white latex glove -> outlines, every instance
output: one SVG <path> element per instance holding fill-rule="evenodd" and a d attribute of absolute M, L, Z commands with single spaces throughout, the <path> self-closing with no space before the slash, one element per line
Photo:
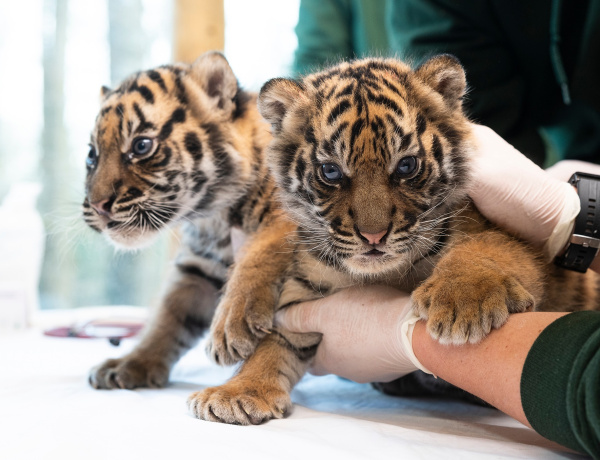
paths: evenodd
<path fill-rule="evenodd" d="M 360 383 L 373 382 L 387 382 L 419 369 L 429 373 L 419 362 L 412 351 L 412 334 L 415 323 L 420 319 L 413 312 L 409 295 L 396 289 L 385 286 L 365 286 L 349 288 L 325 298 L 292 306 L 276 314 L 276 324 L 294 332 L 319 332 L 323 334 L 323 339 L 318 348 L 310 372 L 315 375 L 335 374 Z"/>
<path fill-rule="evenodd" d="M 586 166 L 585 171 L 592 171 L 596 166 L 581 162 L 563 162 L 550 175 L 528 159 L 489 128 L 479 125 L 471 125 L 476 141 L 476 151 L 472 159 L 472 177 L 470 189 L 470 195 L 478 209 L 491 221 L 530 242 L 540 246 L 544 245 L 549 259 L 554 258 L 565 246 L 570 236 L 575 219 L 580 209 L 579 197 L 573 187 L 565 182 L 570 176 L 566 171 L 574 172 L 574 168 Z"/>

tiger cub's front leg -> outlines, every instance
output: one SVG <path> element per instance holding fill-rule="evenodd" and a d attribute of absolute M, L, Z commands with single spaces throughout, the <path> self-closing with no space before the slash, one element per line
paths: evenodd
<path fill-rule="evenodd" d="M 438 263 L 430 277 L 412 293 L 412 297 L 415 310 L 422 318 L 427 320 L 427 329 L 430 335 L 443 343 L 462 344 L 468 342 L 475 343 L 481 340 L 494 328 L 499 328 L 507 321 L 509 313 L 521 312 L 531 310 L 541 302 L 543 294 L 543 264 L 534 250 L 509 236 L 493 230 L 489 230 L 469 237 L 451 247 Z"/>
<path fill-rule="evenodd" d="M 187 350 L 195 344 L 199 336 L 208 328 L 219 294 L 218 281 L 191 274 L 178 273 L 175 280 L 139 344 L 127 355 L 118 359 L 110 359 L 91 370 L 89 376 L 89 382 L 95 389 L 130 389 L 140 387 L 163 387 L 167 384 L 171 368 Z"/>
<path fill-rule="evenodd" d="M 194 393 L 188 399 L 189 409 L 197 418 L 210 421 L 244 425 L 258 424 L 273 418 L 282 418 L 291 408 L 290 392 L 306 371 L 311 360 L 314 356 L 319 339 L 313 334 L 306 334 L 307 338 L 312 337 L 312 342 L 309 346 L 295 347 L 282 335 L 276 329 L 272 333 L 261 340 L 254 354 L 244 363 L 239 372 L 233 378 L 223 385 Z"/>
<path fill-rule="evenodd" d="M 273 325 L 274 310 L 277 300 L 278 282 L 290 264 L 293 256 L 293 243 L 289 238 L 297 227 L 282 214 L 275 213 L 250 237 L 241 250 L 236 262 L 230 272 L 225 292 L 217 308 L 211 327 L 209 339 L 207 343 L 207 353 L 219 364 L 229 365 L 249 358 L 254 351 L 260 339 L 271 332 Z"/>

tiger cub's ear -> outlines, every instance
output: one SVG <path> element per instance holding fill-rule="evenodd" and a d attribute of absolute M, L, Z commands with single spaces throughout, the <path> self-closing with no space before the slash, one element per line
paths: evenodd
<path fill-rule="evenodd" d="M 235 107 L 234 98 L 238 90 L 238 82 L 226 58 L 220 52 L 207 52 L 196 59 L 192 65 L 191 74 L 199 85 L 203 90 L 215 104 L 217 108 L 221 109 L 228 112 L 233 111 Z"/>
<path fill-rule="evenodd" d="M 275 78 L 266 82 L 261 89 L 258 99 L 258 105 L 259 111 L 264 118 L 272 125 L 274 132 L 278 132 L 281 128 L 282 121 L 290 107 L 299 100 L 304 92 L 304 87 L 298 81 L 282 78 Z"/>
<path fill-rule="evenodd" d="M 434 90 L 441 94 L 448 107 L 453 110 L 457 109 L 461 106 L 461 102 L 466 90 L 466 79 L 464 69 L 456 57 L 448 54 L 445 54 L 432 57 L 416 69 L 415 74 Z"/>
<path fill-rule="evenodd" d="M 103 102 L 108 96 L 111 92 L 112 91 L 109 87 L 105 86 L 102 86 L 100 92 L 100 102 Z"/>

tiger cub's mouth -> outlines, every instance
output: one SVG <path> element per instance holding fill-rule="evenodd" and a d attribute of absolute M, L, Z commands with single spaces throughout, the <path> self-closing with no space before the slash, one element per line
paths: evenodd
<path fill-rule="evenodd" d="M 362 254 L 363 256 L 374 257 L 379 257 L 384 255 L 386 253 L 375 248 L 372 248 L 372 249 Z"/>
<path fill-rule="evenodd" d="M 90 227 L 104 235 L 112 244 L 121 249 L 137 249 L 145 247 L 151 244 L 163 228 L 177 220 L 179 207 L 175 205 L 157 205 L 152 202 L 140 202 L 105 211 L 99 210 L 95 207 L 90 205 L 87 199 L 84 203 L 84 220 Z"/>
<path fill-rule="evenodd" d="M 369 246 L 363 248 L 352 256 L 346 259 L 345 264 L 352 272 L 364 274 L 370 274 L 374 275 L 388 271 L 392 267 L 397 263 L 397 257 L 394 256 L 385 245 L 377 245 L 377 247 Z"/>

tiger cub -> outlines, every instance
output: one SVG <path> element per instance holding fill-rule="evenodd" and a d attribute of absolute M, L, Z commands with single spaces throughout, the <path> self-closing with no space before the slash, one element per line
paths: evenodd
<path fill-rule="evenodd" d="M 259 96 L 259 111 L 271 124 L 274 137 L 266 155 L 279 189 L 279 198 L 299 226 L 295 239 L 296 252 L 282 283 L 277 308 L 327 295 L 349 285 L 384 284 L 411 291 L 415 310 L 427 323 L 427 331 L 441 342 L 459 344 L 478 341 L 506 321 L 510 313 L 536 309 L 597 309 L 597 277 L 564 271 L 544 261 L 540 252 L 493 227 L 474 209 L 467 196 L 470 153 L 473 149 L 469 125 L 461 105 L 466 86 L 464 70 L 454 57 L 443 55 L 432 58 L 415 70 L 400 61 L 389 59 L 367 59 L 341 64 L 298 81 L 277 78 L 264 84 Z M 229 423 L 252 424 L 285 414 L 291 407 L 290 392 L 308 367 L 320 340 L 320 334 L 294 334 L 277 327 L 260 341 L 256 351 L 227 384 L 192 394 L 188 402 L 191 410 L 198 418 Z"/>
<path fill-rule="evenodd" d="M 295 227 L 281 217 L 273 196 L 275 187 L 263 157 L 264 149 L 270 139 L 269 127 L 257 112 L 256 95 L 243 91 L 224 57 L 217 53 L 206 53 L 191 65 L 183 64 L 161 67 L 132 75 L 115 90 L 103 89 L 101 108 L 92 133 L 87 163 L 86 195 L 83 207 L 84 222 L 120 247 L 135 248 L 150 244 L 157 234 L 174 225 L 182 225 L 182 237 L 173 275 L 160 305 L 141 341 L 131 353 L 119 359 L 110 359 L 90 371 L 89 382 L 95 388 L 163 387 L 167 382 L 172 366 L 208 327 L 223 290 L 221 311 L 227 311 L 230 304 L 253 306 L 247 322 L 244 312 L 232 327 L 239 339 L 228 350 L 237 360 L 247 358 L 257 342 L 272 326 L 276 279 L 287 263 L 290 251 L 285 249 L 285 235 Z M 224 288 L 233 257 L 230 233 L 233 226 L 253 235 L 246 262 L 240 262 L 239 279 L 232 284 L 243 289 Z M 257 275 L 253 264 L 265 265 Z M 253 274 L 251 279 L 242 279 L 245 273 Z M 261 232 L 268 227 L 268 235 L 261 237 Z"/>

